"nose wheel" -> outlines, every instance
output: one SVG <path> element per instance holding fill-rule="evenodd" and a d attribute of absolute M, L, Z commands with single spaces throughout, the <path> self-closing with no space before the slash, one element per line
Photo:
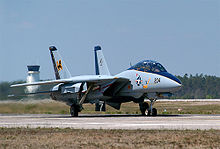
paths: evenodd
<path fill-rule="evenodd" d="M 150 107 L 149 104 L 147 102 L 139 103 L 140 110 L 142 115 L 147 116 L 145 115 L 151 116 L 149 115 L 153 116 L 157 116 L 157 109 L 155 108 L 153 108 L 153 104 L 155 103 L 157 99 L 149 99 L 150 101 Z"/>
<path fill-rule="evenodd" d="M 142 102 L 144 103 L 139 103 L 140 110 L 142 115 L 144 116 L 148 115 L 149 111 L 148 113 L 149 105 L 147 102 Z"/>
<path fill-rule="evenodd" d="M 153 116 L 157 116 L 157 109 L 156 108 L 152 108 L 152 113 L 149 109 L 148 112 L 149 117 L 150 115 Z"/>

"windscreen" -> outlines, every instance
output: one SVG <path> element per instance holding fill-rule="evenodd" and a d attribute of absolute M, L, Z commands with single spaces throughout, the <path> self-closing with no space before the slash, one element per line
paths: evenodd
<path fill-rule="evenodd" d="M 151 70 L 153 72 L 166 72 L 165 68 L 159 63 L 152 63 Z"/>
<path fill-rule="evenodd" d="M 140 62 L 130 68 L 130 69 L 134 69 L 140 71 L 149 72 L 153 72 L 157 73 L 162 72 L 167 72 L 165 68 L 159 63 L 152 61 L 142 61 L 144 62 Z"/>

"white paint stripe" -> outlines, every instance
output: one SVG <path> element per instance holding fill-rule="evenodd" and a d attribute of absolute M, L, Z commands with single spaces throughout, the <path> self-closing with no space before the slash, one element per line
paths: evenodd
<path fill-rule="evenodd" d="M 0 123 L 0 127 L 2 125 L 35 125 L 39 124 L 48 125 L 80 125 L 78 126 L 83 125 L 115 125 L 132 126 L 161 126 L 159 125 L 164 126 L 178 126 L 176 125 L 180 126 L 185 125 L 185 126 L 190 125 L 198 126 L 202 125 L 201 126 L 205 125 L 209 126 L 207 125 L 219 126 L 220 128 L 220 123 L 216 124 L 204 123 L 206 124 L 199 123 L 201 124 L 197 123 L 188 123 L 182 124 L 174 123 L 170 124 L 172 123 L 160 124 L 156 123 L 146 124 L 138 124 L 130 123 L 126 124 L 118 123 L 83 123 L 85 124 L 79 123 L 50 123 L 44 122 L 46 123 L 42 122 L 30 122 L 28 123 Z"/>

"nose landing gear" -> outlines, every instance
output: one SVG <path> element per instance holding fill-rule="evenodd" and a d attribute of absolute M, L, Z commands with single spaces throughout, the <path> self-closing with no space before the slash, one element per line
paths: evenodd
<path fill-rule="evenodd" d="M 157 98 L 153 99 L 149 99 L 150 101 L 150 107 L 148 111 L 149 113 L 149 115 L 156 116 L 157 116 L 157 109 L 155 108 L 153 108 L 153 104 L 156 102 Z"/>
<path fill-rule="evenodd" d="M 143 103 L 139 103 L 140 110 L 142 115 L 144 116 L 148 115 L 149 111 L 148 113 L 149 105 L 147 102 L 141 102 Z"/>
<path fill-rule="evenodd" d="M 155 108 L 153 108 L 153 104 L 155 103 L 157 99 L 156 98 L 154 99 L 149 99 L 150 101 L 150 107 L 149 104 L 147 102 L 139 103 L 140 110 L 143 116 L 144 115 L 145 116 L 146 115 L 151 116 L 149 115 L 153 116 L 157 116 L 157 109 Z"/>

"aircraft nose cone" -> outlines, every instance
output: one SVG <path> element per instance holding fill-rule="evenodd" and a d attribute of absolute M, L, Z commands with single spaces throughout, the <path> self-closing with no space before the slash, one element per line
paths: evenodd
<path fill-rule="evenodd" d="M 175 76 L 167 72 L 163 72 L 159 74 L 165 77 L 165 82 L 167 83 L 163 84 L 163 87 L 167 88 L 169 91 L 167 92 L 174 92 L 178 90 L 182 87 L 182 84 L 180 80 Z"/>
<path fill-rule="evenodd" d="M 173 91 L 178 91 L 182 86 L 182 84 L 179 79 L 175 77 L 175 79 L 172 79 L 172 81 L 171 86 Z"/>
<path fill-rule="evenodd" d="M 172 91 L 176 91 L 180 89 L 182 87 L 182 83 L 181 82 L 178 78 L 173 75 L 169 73 L 166 73 L 163 75 L 170 79 L 169 83 L 168 83 L 170 88 Z"/>
<path fill-rule="evenodd" d="M 175 87 L 178 91 L 182 86 L 182 84 L 178 83 L 177 82 Z"/>

